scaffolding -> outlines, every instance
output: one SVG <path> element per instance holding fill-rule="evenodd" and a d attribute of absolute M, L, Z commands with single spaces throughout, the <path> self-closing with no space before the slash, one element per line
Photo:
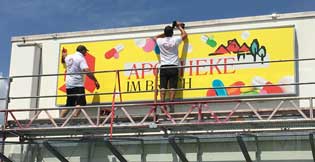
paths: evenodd
<path fill-rule="evenodd" d="M 167 136 L 168 142 L 181 160 L 181 161 L 188 162 L 187 158 L 179 146 L 176 141 L 186 139 L 191 139 L 196 140 L 197 145 L 200 141 L 199 138 L 203 136 L 222 137 L 230 136 L 236 138 L 238 144 L 246 162 L 251 162 L 252 160 L 243 139 L 245 137 L 253 137 L 256 141 L 262 135 L 275 133 L 280 134 L 285 134 L 296 133 L 305 135 L 309 135 L 309 139 L 313 155 L 315 155 L 313 132 L 315 127 L 313 107 L 315 96 L 300 97 L 298 96 L 280 96 L 278 95 L 261 98 L 232 97 L 210 98 L 194 100 L 188 100 L 169 102 L 160 102 L 157 97 L 159 92 L 157 81 L 158 75 L 155 76 L 155 87 L 153 91 L 141 91 L 141 93 L 146 92 L 154 92 L 153 102 L 133 103 L 123 102 L 123 95 L 131 92 L 122 92 L 120 85 L 120 72 L 133 69 L 123 69 L 125 70 L 103 71 L 98 71 L 93 73 L 115 73 L 117 83 L 113 88 L 113 92 L 107 92 L 99 93 L 99 95 L 112 95 L 113 99 L 111 103 L 76 107 L 54 107 L 38 108 L 8 109 L 8 105 L 11 100 L 64 97 L 67 95 L 33 96 L 10 96 L 10 85 L 12 81 L 19 78 L 32 77 L 58 76 L 63 74 L 53 74 L 14 76 L 6 78 L 0 78 L 8 81 L 7 97 L 0 99 L 5 101 L 6 105 L 5 109 L 0 111 L 4 116 L 4 122 L 2 128 L 1 135 L 4 145 L 6 138 L 18 137 L 20 142 L 40 140 L 45 148 L 61 161 L 69 161 L 51 145 L 49 140 L 56 139 L 98 137 L 104 138 L 106 146 L 119 161 L 127 161 L 112 143 L 115 139 L 131 141 L 143 141 L 142 137 L 156 137 Z M 72 110 L 72 112 L 67 118 L 55 118 L 50 112 L 63 110 L 64 109 Z M 314 57 L 307 59 L 281 60 L 272 61 L 256 62 L 256 64 L 265 63 L 315 61 Z M 288 84 L 273 84 L 276 86 L 292 86 L 313 85 L 315 82 L 297 82 Z M 33 116 L 28 118 L 19 119 L 16 114 L 24 112 L 32 112 Z M 147 109 L 146 113 L 134 114 L 129 111 L 137 109 Z M 201 88 L 188 89 L 182 88 L 176 91 L 186 91 L 212 89 L 213 88 Z M 83 113 L 82 117 L 74 117 L 74 110 L 79 110 Z M 12 161 L 5 156 L 1 153 L 0 159 L 7 162 Z M 169 112 L 167 107 L 174 107 L 180 111 Z M 247 64 L 254 64 L 251 62 L 246 63 L 234 63 L 230 65 Z M 238 86 L 220 87 L 223 88 L 243 88 Z M 107 114 L 101 115 L 102 110 L 109 110 Z M 228 109 L 221 110 L 220 105 L 225 105 Z M 48 118 L 37 118 L 44 113 Z M 199 153 L 196 161 L 202 161 Z M 200 65 L 198 66 L 222 66 L 221 65 Z M 259 87 L 264 85 L 257 85 L 255 86 L 244 86 L 247 87 Z M 178 68 L 188 68 L 192 66 L 182 66 Z M 116 101 L 117 94 L 119 101 Z M 141 161 L 146 161 L 143 157 Z"/>

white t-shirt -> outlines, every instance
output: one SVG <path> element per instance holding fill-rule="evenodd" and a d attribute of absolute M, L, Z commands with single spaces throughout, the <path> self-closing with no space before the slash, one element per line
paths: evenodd
<path fill-rule="evenodd" d="M 171 37 L 159 38 L 156 40 L 158 45 L 160 49 L 160 64 L 163 65 L 179 65 L 178 51 L 178 47 L 182 40 L 183 39 L 179 36 L 173 36 L 175 37 Z"/>
<path fill-rule="evenodd" d="M 80 52 L 76 52 L 75 54 L 66 56 L 65 61 L 67 69 L 67 74 L 84 72 L 83 71 L 83 69 L 89 68 L 84 57 Z M 83 87 L 84 87 L 84 82 L 83 80 L 84 74 L 76 74 L 72 75 L 66 75 L 66 88 Z"/>

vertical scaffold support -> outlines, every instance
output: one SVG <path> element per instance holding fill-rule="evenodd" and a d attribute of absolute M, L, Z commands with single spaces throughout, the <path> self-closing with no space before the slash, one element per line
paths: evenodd
<path fill-rule="evenodd" d="M 146 162 L 146 154 L 144 145 L 144 141 L 142 139 L 141 142 L 141 162 Z"/>
<path fill-rule="evenodd" d="M 47 150 L 55 156 L 62 162 L 69 162 L 62 154 L 57 151 L 54 147 L 50 145 L 48 141 L 44 141 L 43 144 Z"/>
<path fill-rule="evenodd" d="M 174 150 L 181 160 L 183 162 L 188 162 L 188 161 L 185 155 L 180 148 L 176 143 L 175 140 L 175 136 L 172 136 L 168 138 L 168 140 L 170 144 Z"/>
<path fill-rule="evenodd" d="M 197 151 L 197 162 L 201 162 L 202 161 L 200 147 L 200 143 L 199 138 L 195 137 L 187 136 L 170 136 L 168 139 L 169 142 L 172 147 L 178 156 L 181 160 L 183 162 L 189 162 L 185 155 L 178 145 L 177 144 L 175 140 L 177 139 L 175 138 L 182 139 L 196 139 L 197 141 L 197 146 L 198 144 Z"/>
<path fill-rule="evenodd" d="M 249 154 L 245 143 L 243 139 L 242 135 L 238 135 L 236 136 L 237 140 L 237 141 L 243 154 L 245 159 L 246 159 L 246 162 L 252 162 L 252 159 L 251 159 Z"/>
<path fill-rule="evenodd" d="M 146 162 L 146 155 L 144 146 L 144 142 L 143 139 L 133 138 L 128 138 L 119 137 L 110 139 L 105 138 L 105 143 L 106 145 L 110 150 L 119 160 L 123 162 L 126 161 L 127 161 L 122 155 L 115 147 L 116 146 L 112 145 L 111 141 L 115 140 L 116 141 L 136 141 L 140 142 L 141 148 L 141 162 Z"/>
<path fill-rule="evenodd" d="M 310 133 L 309 135 L 309 139 L 312 153 L 313 157 L 313 161 L 315 162 L 315 150 L 314 137 L 314 133 Z"/>
<path fill-rule="evenodd" d="M 12 161 L 4 155 L 1 153 L 0 152 L 0 157 L 1 161 L 6 162 L 14 162 Z"/>
<path fill-rule="evenodd" d="M 109 139 L 105 139 L 105 143 L 107 148 L 112 152 L 115 157 L 119 159 L 120 162 L 127 162 L 127 161 L 122 155 L 115 147 L 116 146 L 113 146 L 110 140 L 111 140 L 113 139 L 107 140 Z"/>

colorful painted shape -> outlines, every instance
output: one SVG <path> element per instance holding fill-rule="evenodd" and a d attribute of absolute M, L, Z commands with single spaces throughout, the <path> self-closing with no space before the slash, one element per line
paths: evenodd
<path fill-rule="evenodd" d="M 241 94 L 242 95 L 256 95 L 260 94 L 260 91 L 258 90 L 251 90 L 253 91 L 248 91 Z"/>
<path fill-rule="evenodd" d="M 105 51 L 104 57 L 107 59 L 111 59 L 113 57 L 117 59 L 119 58 L 119 52 L 123 50 L 124 48 L 125 47 L 121 44 L 118 45 L 106 52 Z"/>
<path fill-rule="evenodd" d="M 259 76 L 255 76 L 252 81 L 252 85 L 254 86 L 258 86 L 254 88 L 258 89 L 262 89 L 265 84 L 266 86 L 267 81 L 263 78 Z"/>
<path fill-rule="evenodd" d="M 147 38 L 146 41 L 146 43 L 144 47 L 143 48 L 144 51 L 147 52 L 152 52 L 150 51 L 154 50 L 156 44 L 154 40 L 150 38 Z"/>
<path fill-rule="evenodd" d="M 267 94 L 279 94 L 283 93 L 283 91 L 281 87 L 274 85 L 270 82 L 267 82 L 265 86 L 264 86 L 262 90 L 266 91 Z"/>
<path fill-rule="evenodd" d="M 212 83 L 212 87 L 215 88 L 215 89 L 217 96 L 228 96 L 228 94 L 226 90 L 226 88 L 224 88 L 224 85 L 222 81 L 218 79 L 214 80 Z"/>
<path fill-rule="evenodd" d="M 214 39 L 213 36 L 209 37 L 205 35 L 202 35 L 201 38 L 201 40 L 211 47 L 216 47 L 217 43 Z"/>
<path fill-rule="evenodd" d="M 160 49 L 158 45 L 156 43 L 154 50 L 157 55 L 161 54 L 160 53 Z"/>
<path fill-rule="evenodd" d="M 207 90 L 206 96 L 209 97 L 213 96 L 217 96 L 216 93 L 217 92 L 213 89 L 208 89 L 210 90 Z"/>
<path fill-rule="evenodd" d="M 241 93 L 245 93 L 250 92 L 256 90 L 252 87 L 243 87 L 241 88 L 240 89 Z"/>
<path fill-rule="evenodd" d="M 236 81 L 238 82 L 235 82 L 229 86 L 234 87 L 238 87 L 236 88 L 227 88 L 227 92 L 229 96 L 238 95 L 242 94 L 241 93 L 241 87 L 245 85 L 245 83 L 241 81 Z"/>

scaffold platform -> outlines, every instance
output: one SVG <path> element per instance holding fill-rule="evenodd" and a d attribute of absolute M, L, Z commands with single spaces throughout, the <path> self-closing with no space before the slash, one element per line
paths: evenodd
<path fill-rule="evenodd" d="M 315 124 L 313 117 L 313 109 L 312 104 L 314 97 L 300 98 L 302 97 L 283 97 L 281 98 L 241 99 L 242 100 L 213 100 L 193 101 L 171 102 L 151 104 L 150 103 L 130 104 L 119 104 L 115 105 L 116 116 L 114 118 L 112 125 L 114 134 L 126 134 L 124 135 L 143 134 L 141 135 L 163 132 L 181 133 L 194 132 L 214 133 L 217 132 L 241 132 L 271 130 L 281 130 L 308 129 L 314 128 Z M 11 118 L 2 128 L 2 134 L 9 137 L 20 136 L 58 136 L 62 135 L 66 136 L 77 135 L 92 135 L 109 134 L 111 125 L 111 112 L 104 116 L 99 115 L 102 109 L 109 109 L 111 105 L 101 105 L 97 106 L 88 106 L 80 107 L 82 114 L 80 117 L 73 117 L 73 114 L 69 114 L 66 118 L 53 118 L 49 111 L 59 111 L 62 109 L 79 109 L 66 107 L 57 108 L 35 109 L 18 109 L 0 110 L 7 115 L 6 118 Z M 229 110 L 213 110 L 211 105 L 216 105 L 222 103 L 230 103 L 234 107 Z M 22 112 L 34 112 L 33 118 L 28 119 L 18 119 L 15 114 Z M 254 102 L 274 102 L 271 108 L 265 108 L 255 107 Z M 139 114 L 133 114 L 128 111 L 140 107 L 143 109 L 144 104 L 148 109 L 147 113 Z M 183 111 L 170 113 L 166 108 L 171 104 L 186 111 Z M 308 107 L 300 107 L 296 104 L 303 100 L 308 102 Z M 46 114 L 47 118 L 37 118 L 42 114 Z M 157 110 L 156 114 L 153 112 Z"/>

